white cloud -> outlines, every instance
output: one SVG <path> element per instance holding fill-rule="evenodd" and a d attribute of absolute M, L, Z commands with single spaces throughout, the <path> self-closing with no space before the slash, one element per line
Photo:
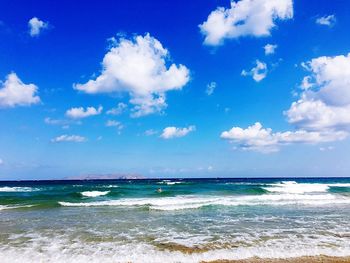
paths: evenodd
<path fill-rule="evenodd" d="M 113 45 L 106 54 L 102 63 L 103 67 L 102 72 L 96 79 L 90 80 L 84 84 L 74 84 L 74 89 L 92 94 L 101 93 L 116 93 L 125 92 L 129 94 L 130 98 L 130 103 L 134 105 L 132 116 L 137 117 L 162 111 L 167 106 L 166 101 L 166 92 L 172 90 L 180 90 L 189 80 L 189 70 L 183 65 L 171 64 L 168 68 L 166 64 L 169 60 L 169 53 L 158 40 L 147 34 L 144 36 L 137 36 L 130 40 L 125 38 L 121 38 L 117 41 Z"/>
<path fill-rule="evenodd" d="M 350 126 L 350 54 L 331 57 L 321 56 L 301 65 L 311 73 L 308 76 L 304 77 L 301 84 L 302 91 L 298 100 L 292 103 L 291 107 L 285 112 L 288 122 L 296 126 L 297 130 L 293 131 L 279 132 L 273 133 L 271 129 L 264 129 L 260 123 L 256 123 L 246 129 L 238 127 L 234 127 L 230 130 L 222 133 L 221 137 L 229 140 L 238 145 L 239 148 L 264 152 L 270 152 L 277 151 L 280 145 L 300 143 L 312 143 L 312 144 L 342 140 L 349 136 Z M 320 150 L 327 148 L 321 147 Z"/>
<path fill-rule="evenodd" d="M 330 146 L 326 147 L 320 147 L 319 150 L 322 151 L 330 151 L 334 150 L 334 147 L 333 146 Z"/>
<path fill-rule="evenodd" d="M 164 139 L 168 139 L 180 137 L 184 137 L 185 136 L 189 133 L 196 130 L 196 127 L 192 125 L 192 126 L 187 127 L 183 128 L 171 127 L 167 127 L 165 128 L 160 136 L 160 137 Z"/>
<path fill-rule="evenodd" d="M 303 65 L 310 71 L 310 75 L 305 76 L 301 85 L 304 90 L 297 101 L 293 102 L 289 110 L 285 112 L 289 122 L 304 129 L 317 130 L 333 129 L 340 130 L 350 129 L 350 54 L 331 57 L 325 56 L 313 59 Z"/>
<path fill-rule="evenodd" d="M 18 77 L 15 73 L 11 73 L 7 75 L 5 82 L 1 82 L 0 95 L 0 107 L 6 108 L 8 107 L 23 106 L 27 106 L 39 103 L 41 99 L 37 95 L 38 87 L 33 84 L 24 84 Z"/>
<path fill-rule="evenodd" d="M 52 139 L 51 138 L 51 142 L 57 143 L 62 142 L 84 142 L 88 140 L 84 137 L 77 135 L 69 135 L 65 134 L 60 136 L 59 136 Z"/>
<path fill-rule="evenodd" d="M 329 16 L 324 16 L 316 19 L 316 22 L 317 24 L 331 27 L 332 26 L 336 23 L 336 19 L 335 15 L 327 15 Z"/>
<path fill-rule="evenodd" d="M 151 129 L 146 130 L 144 133 L 146 136 L 150 136 L 154 135 L 158 133 L 158 131 Z"/>
<path fill-rule="evenodd" d="M 202 33 L 205 37 L 204 44 L 213 46 L 222 44 L 225 39 L 232 39 L 244 36 L 254 36 L 258 37 L 270 35 L 270 31 L 275 25 L 275 20 L 282 20 L 291 19 L 293 16 L 293 4 L 292 0 L 243 0 L 236 2 L 231 0 L 231 7 L 227 9 L 222 7 L 219 7 L 210 13 L 206 21 L 199 26 Z"/>
<path fill-rule="evenodd" d="M 4 162 L 0 157 L 0 166 L 4 164 Z"/>
<path fill-rule="evenodd" d="M 307 131 L 303 130 L 280 132 L 273 133 L 270 128 L 263 128 L 261 124 L 258 122 L 253 125 L 245 129 L 238 127 L 234 127 L 227 131 L 222 132 L 221 138 L 226 139 L 237 145 L 240 149 L 247 150 L 251 150 L 266 153 L 278 151 L 280 146 L 283 145 L 302 143 L 314 144 L 323 142 L 327 142 L 345 139 L 348 133 L 341 131 L 333 132 L 325 131 L 321 132 L 317 131 Z"/>
<path fill-rule="evenodd" d="M 98 115 L 102 113 L 103 107 L 101 106 L 100 105 L 97 109 L 93 107 L 87 107 L 86 109 L 82 108 L 84 107 L 72 108 L 66 111 L 66 116 L 70 118 L 75 119 L 86 118 L 86 117 Z"/>
<path fill-rule="evenodd" d="M 310 88 L 310 86 L 311 88 L 313 84 L 311 82 L 310 84 L 311 77 L 309 76 L 305 76 L 302 81 L 301 86 L 300 84 L 301 89 L 306 90 Z"/>
<path fill-rule="evenodd" d="M 119 103 L 118 103 L 117 107 L 113 108 L 112 108 L 106 112 L 106 114 L 111 115 L 119 115 L 123 113 L 126 109 L 127 108 L 127 104 L 121 102 Z"/>
<path fill-rule="evenodd" d="M 209 96 L 213 94 L 215 89 L 216 89 L 217 84 L 216 82 L 212 82 L 208 84 L 207 83 L 206 94 Z"/>
<path fill-rule="evenodd" d="M 124 127 L 121 122 L 113 120 L 108 120 L 106 123 L 106 127 L 116 127 L 120 132 Z"/>
<path fill-rule="evenodd" d="M 267 55 L 274 54 L 276 49 L 278 46 L 275 44 L 267 44 L 263 47 L 264 49 L 265 55 Z"/>
<path fill-rule="evenodd" d="M 69 124 L 76 124 L 80 125 L 81 123 L 81 121 L 70 120 L 60 119 L 55 119 L 48 117 L 47 116 L 44 120 L 45 123 L 49 125 L 55 125 L 62 126 L 62 128 L 68 128 L 69 126 Z"/>
<path fill-rule="evenodd" d="M 49 24 L 46 22 L 42 21 L 36 17 L 32 17 L 28 22 L 29 32 L 30 36 L 35 37 L 33 36 L 38 36 L 41 32 L 43 30 L 48 28 Z"/>
<path fill-rule="evenodd" d="M 244 76 L 252 76 L 253 79 L 257 82 L 259 82 L 265 78 L 268 72 L 266 63 L 256 60 L 256 66 L 251 69 L 250 71 L 242 70 L 241 75 Z"/>
<path fill-rule="evenodd" d="M 66 123 L 66 121 L 64 120 L 57 119 L 53 119 L 49 117 L 46 117 L 44 120 L 45 123 L 51 125 L 65 125 Z"/>

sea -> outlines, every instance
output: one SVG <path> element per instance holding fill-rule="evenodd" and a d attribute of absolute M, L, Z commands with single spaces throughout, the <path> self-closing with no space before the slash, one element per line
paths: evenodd
<path fill-rule="evenodd" d="M 0 182 L 0 263 L 29 262 L 189 262 L 259 258 L 285 258 L 322 255 L 335 256 L 350 256 L 350 178 L 306 178 L 224 179 L 166 179 L 120 180 L 58 181 L 36 181 Z"/>

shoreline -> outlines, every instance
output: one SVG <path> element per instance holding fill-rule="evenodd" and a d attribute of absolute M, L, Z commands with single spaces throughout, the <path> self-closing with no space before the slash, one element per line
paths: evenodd
<path fill-rule="evenodd" d="M 223 259 L 211 261 L 201 261 L 201 263 L 349 263 L 350 261 L 350 256 L 344 257 L 337 257 L 321 255 L 319 256 L 305 256 L 301 257 L 285 258 L 260 258 L 256 257 L 252 258 L 237 260 L 227 260 Z"/>

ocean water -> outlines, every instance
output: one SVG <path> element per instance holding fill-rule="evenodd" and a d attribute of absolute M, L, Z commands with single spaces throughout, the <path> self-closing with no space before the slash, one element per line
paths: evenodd
<path fill-rule="evenodd" d="M 350 179 L 342 178 L 325 178 L 321 179 L 197 179 L 76 181 L 0 182 L 0 262 L 193 262 L 207 261 L 219 259 L 241 259 L 253 257 L 268 258 L 281 258 L 318 255 L 343 256 L 350 256 Z M 158 187 L 162 189 L 161 193 L 157 192 Z"/>

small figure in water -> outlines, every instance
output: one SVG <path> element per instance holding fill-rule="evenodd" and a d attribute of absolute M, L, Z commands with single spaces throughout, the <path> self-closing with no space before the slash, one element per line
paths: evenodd
<path fill-rule="evenodd" d="M 162 189 L 160 188 L 158 188 L 157 191 L 158 193 L 162 193 Z"/>

